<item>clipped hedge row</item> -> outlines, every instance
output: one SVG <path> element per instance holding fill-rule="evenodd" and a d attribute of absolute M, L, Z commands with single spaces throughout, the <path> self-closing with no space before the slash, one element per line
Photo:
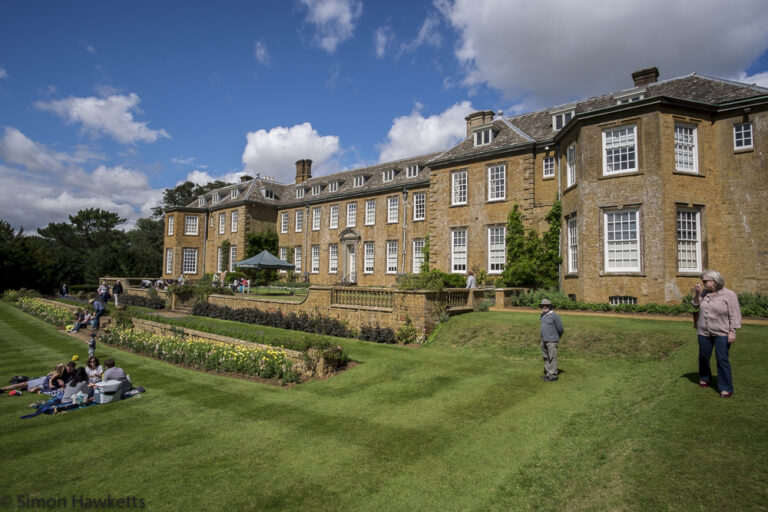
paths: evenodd
<path fill-rule="evenodd" d="M 690 295 L 682 298 L 680 304 L 669 305 L 652 303 L 646 304 L 626 304 L 612 305 L 608 303 L 592 303 L 570 300 L 564 292 L 552 290 L 540 290 L 511 296 L 505 300 L 505 306 L 537 308 L 542 298 L 546 298 L 550 300 L 555 308 L 563 310 L 608 311 L 618 312 L 647 313 L 667 315 L 679 315 L 692 313 L 697 309 L 691 303 L 692 299 Z M 742 315 L 746 317 L 768 317 L 768 295 L 747 293 L 738 294 Z"/>
<path fill-rule="evenodd" d="M 144 307 L 157 310 L 158 309 L 164 309 L 166 305 L 166 301 L 165 298 L 157 297 L 150 297 L 138 295 L 122 294 L 119 299 L 119 302 L 124 305 L 131 306 Z"/>
<path fill-rule="evenodd" d="M 349 329 L 344 323 L 337 319 L 317 314 L 309 314 L 305 312 L 284 314 L 281 310 L 271 312 L 253 308 L 234 309 L 227 306 L 220 306 L 207 303 L 196 303 L 192 311 L 193 315 L 234 321 L 316 334 L 340 337 L 353 338 L 381 343 L 395 343 L 395 335 L 392 329 L 368 326 L 361 328 L 360 333 L 353 329 Z"/>

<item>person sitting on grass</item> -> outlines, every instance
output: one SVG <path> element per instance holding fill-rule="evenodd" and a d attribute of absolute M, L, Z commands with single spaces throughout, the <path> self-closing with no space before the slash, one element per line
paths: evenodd
<path fill-rule="evenodd" d="M 75 397 L 79 392 L 81 392 L 87 395 L 88 393 L 88 377 L 85 368 L 81 367 L 75 370 L 73 376 L 64 389 L 64 393 L 61 398 L 61 405 L 67 405 L 72 404 Z"/>
<path fill-rule="evenodd" d="M 115 366 L 114 360 L 112 358 L 105 360 L 104 367 L 106 368 L 102 376 L 102 381 L 117 380 L 121 382 L 121 394 L 124 394 L 130 391 L 133 387 L 131 382 L 123 369 Z"/>
<path fill-rule="evenodd" d="M 98 382 L 102 381 L 103 367 L 99 363 L 98 358 L 91 356 L 87 361 L 86 372 L 88 376 L 89 382 L 89 386 L 92 386 Z"/>
<path fill-rule="evenodd" d="M 25 391 L 40 393 L 49 390 L 59 388 L 62 375 L 65 371 L 65 364 L 58 364 L 56 368 L 47 374 L 47 375 L 14 384 L 0 389 L 0 394 L 9 391 Z"/>

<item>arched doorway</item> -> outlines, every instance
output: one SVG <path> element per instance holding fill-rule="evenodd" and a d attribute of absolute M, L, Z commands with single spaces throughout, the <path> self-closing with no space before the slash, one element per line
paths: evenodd
<path fill-rule="evenodd" d="M 359 234 L 354 229 L 345 229 L 339 236 L 341 248 L 341 282 L 344 284 L 357 284 L 358 248 L 361 238 Z"/>

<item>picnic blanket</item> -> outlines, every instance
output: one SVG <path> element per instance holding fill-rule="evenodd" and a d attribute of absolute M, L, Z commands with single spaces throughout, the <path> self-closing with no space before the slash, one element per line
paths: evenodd
<path fill-rule="evenodd" d="M 66 411 L 82 409 L 102 404 L 94 402 L 78 403 L 78 402 L 61 405 L 61 392 L 58 396 L 54 396 L 47 400 L 34 404 L 35 412 L 21 416 L 20 419 L 27 419 L 32 418 L 41 414 L 46 414 L 51 415 Z M 144 387 L 138 387 L 122 395 L 123 400 L 135 397 L 141 398 L 141 393 L 145 392 Z"/>

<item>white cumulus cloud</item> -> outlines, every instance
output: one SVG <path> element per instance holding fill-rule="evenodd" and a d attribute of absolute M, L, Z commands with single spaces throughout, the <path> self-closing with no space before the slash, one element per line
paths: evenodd
<path fill-rule="evenodd" d="M 357 21 L 362 13 L 362 3 L 358 0 L 300 0 L 307 10 L 306 21 L 314 26 L 316 31 L 315 38 L 318 45 L 329 53 L 334 53 L 340 44 L 352 37 Z"/>
<path fill-rule="evenodd" d="M 152 188 L 145 173 L 125 166 L 108 167 L 101 164 L 89 172 L 81 166 L 87 162 L 104 158 L 86 147 L 77 146 L 70 152 L 53 151 L 44 144 L 29 138 L 16 128 L 6 127 L 0 142 L 0 158 L 4 163 L 0 163 L 0 218 L 17 228 L 23 227 L 28 231 L 32 231 L 49 223 L 66 221 L 68 216 L 82 209 L 94 207 L 115 212 L 127 219 L 127 226 L 132 225 L 137 218 L 151 216 L 151 208 L 161 203 L 163 190 Z"/>
<path fill-rule="evenodd" d="M 421 104 L 416 104 L 413 111 L 408 115 L 395 118 L 387 136 L 387 141 L 377 146 L 380 152 L 379 161 L 385 162 L 427 153 L 444 150 L 466 137 L 466 122 L 464 118 L 474 110 L 468 101 L 455 104 L 441 113 L 425 117 L 419 112 L 422 108 Z"/>
<path fill-rule="evenodd" d="M 8 76 L 7 72 L 4 67 L 0 66 L 0 79 L 6 79 Z"/>
<path fill-rule="evenodd" d="M 524 101 L 533 107 L 549 105 L 631 87 L 631 72 L 653 66 L 659 67 L 662 79 L 695 72 L 721 77 L 732 77 L 748 68 L 768 47 L 768 4 L 763 0 L 742 0 L 735 9 L 733 4 L 719 0 L 648 0 L 644 2 L 614 2 L 608 7 L 563 0 L 544 0 L 537 2 L 521 0 L 436 0 L 435 4 L 460 36 L 456 56 L 465 68 L 465 86 L 485 85 L 503 92 L 506 97 Z"/>
<path fill-rule="evenodd" d="M 338 156 L 341 150 L 338 137 L 330 135 L 322 136 L 307 122 L 290 127 L 275 127 L 268 131 L 263 129 L 247 134 L 247 144 L 242 156 L 245 173 L 250 174 L 259 173 L 263 175 L 271 176 L 284 183 L 290 183 L 294 181 L 295 175 L 295 161 L 310 158 L 313 162 L 313 176 L 321 173 L 327 165 L 331 163 L 333 158 Z"/>
<path fill-rule="evenodd" d="M 182 183 L 185 181 L 190 181 L 198 185 L 203 185 L 215 181 L 222 181 L 228 183 L 234 183 L 238 182 L 240 177 L 246 174 L 244 171 L 231 172 L 218 176 L 214 176 L 207 172 L 197 169 L 186 174 L 185 179 L 177 183 L 177 185 Z"/>
<path fill-rule="evenodd" d="M 97 135 L 106 134 L 123 144 L 132 144 L 139 141 L 144 142 L 154 142 L 161 138 L 171 138 L 164 129 L 154 130 L 147 127 L 147 123 L 134 120 L 133 112 L 140 112 L 138 105 L 141 99 L 134 92 L 127 95 L 120 95 L 116 94 L 105 97 L 93 97 L 79 98 L 73 97 L 45 102 L 41 101 L 34 103 L 38 109 L 55 113 L 68 123 L 80 123 L 84 131 Z"/>

